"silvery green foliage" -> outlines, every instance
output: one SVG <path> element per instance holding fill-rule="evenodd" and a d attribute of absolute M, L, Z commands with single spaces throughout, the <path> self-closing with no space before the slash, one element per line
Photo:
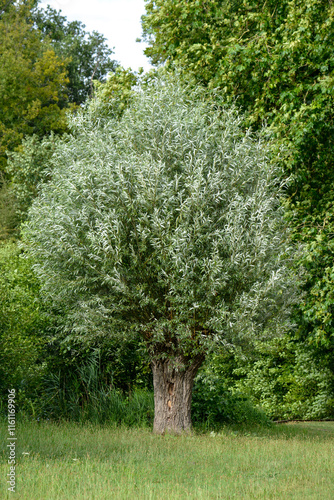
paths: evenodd
<path fill-rule="evenodd" d="M 58 146 L 53 156 L 52 182 L 45 185 L 30 211 L 25 237 L 29 251 L 36 261 L 35 269 L 42 282 L 44 295 L 64 309 L 64 330 L 88 339 L 98 335 L 116 335 L 122 332 L 139 331 L 157 356 L 179 351 L 190 356 L 209 349 L 217 342 L 233 343 L 264 334 L 276 335 L 290 327 L 289 311 L 297 296 L 295 277 L 291 276 L 286 265 L 289 253 L 286 231 L 278 201 L 284 187 L 279 180 L 281 173 L 270 159 L 269 146 L 266 140 L 241 131 L 241 119 L 235 109 L 227 109 L 212 102 L 202 90 L 189 90 L 174 80 L 162 78 L 138 92 L 131 106 L 120 120 L 99 124 L 88 110 L 72 119 L 73 137 Z"/>

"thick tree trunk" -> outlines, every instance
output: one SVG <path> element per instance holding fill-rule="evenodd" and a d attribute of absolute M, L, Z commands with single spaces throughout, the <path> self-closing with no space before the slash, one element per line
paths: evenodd
<path fill-rule="evenodd" d="M 203 357 L 199 357 L 191 361 L 193 362 L 186 368 L 177 372 L 169 359 L 153 361 L 152 364 L 154 391 L 155 412 L 153 432 L 161 434 L 167 432 L 179 434 L 191 430 L 191 403 L 194 378 L 203 360 Z"/>

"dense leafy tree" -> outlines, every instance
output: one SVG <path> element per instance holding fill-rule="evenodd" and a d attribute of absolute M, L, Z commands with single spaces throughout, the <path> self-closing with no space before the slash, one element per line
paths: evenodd
<path fill-rule="evenodd" d="M 56 146 L 56 144 L 59 139 L 54 133 L 49 136 L 44 136 L 41 140 L 37 135 L 28 136 L 22 141 L 20 151 L 8 153 L 8 160 L 6 170 L 11 180 L 10 191 L 11 195 L 14 199 L 14 204 L 17 224 L 25 219 L 27 211 L 30 206 L 33 199 L 37 196 L 39 184 L 48 181 L 50 177 L 49 163 Z"/>
<path fill-rule="evenodd" d="M 43 377 L 46 367 L 43 356 L 46 343 L 45 333 L 49 325 L 45 312 L 45 307 L 39 295 L 39 283 L 31 268 L 31 264 L 28 260 L 20 258 L 21 251 L 12 241 L 0 245 L 0 294 L 1 298 L 0 305 L 0 393 L 7 393 L 9 387 L 15 387 L 19 393 L 21 402 L 30 396 Z"/>
<path fill-rule="evenodd" d="M 217 352 L 209 359 L 200 376 L 213 385 L 218 378 L 222 387 L 228 387 L 227 397 L 237 394 L 249 397 L 253 404 L 265 410 L 267 416 L 275 420 L 288 419 L 311 419 L 333 418 L 334 384 L 334 362 L 332 354 L 326 347 L 320 346 L 316 348 L 308 343 L 298 341 L 291 333 L 282 337 L 255 343 L 251 352 L 246 356 L 239 350 L 230 350 L 230 352 Z"/>
<path fill-rule="evenodd" d="M 35 9 L 33 12 L 33 19 L 42 34 L 44 39 L 50 42 L 57 56 L 66 61 L 67 74 L 69 79 L 67 86 L 67 95 L 70 102 L 78 104 L 82 104 L 87 98 L 93 94 L 93 81 L 105 81 L 108 72 L 115 70 L 117 63 L 109 57 L 114 52 L 105 44 L 106 40 L 104 36 L 96 31 L 89 33 L 85 31 L 85 25 L 79 21 L 68 22 L 66 17 L 61 15 L 61 11 L 57 11 L 49 6 L 45 9 Z"/>
<path fill-rule="evenodd" d="M 32 4 L 21 1 L 7 6 L 0 18 L 0 158 L 0 169 L 3 169 L 6 161 L 6 150 L 12 150 L 19 145 L 24 135 L 34 133 L 42 135 L 51 130 L 58 132 L 64 131 L 66 127 L 64 110 L 61 110 L 60 102 L 65 94 L 67 82 L 66 69 L 63 63 L 56 55 L 51 46 L 43 42 L 39 34 L 29 19 Z"/>
<path fill-rule="evenodd" d="M 238 113 L 220 106 L 218 97 L 212 101 L 202 89 L 185 88 L 175 80 L 161 79 L 138 90 L 120 119 L 98 124 L 88 112 L 72 118 L 73 138 L 59 144 L 53 158 L 53 175 L 33 204 L 25 231 L 25 238 L 46 298 L 63 309 L 63 328 L 68 338 L 81 339 L 87 343 L 106 336 L 130 336 L 132 332 L 140 334 L 146 345 L 152 363 L 155 397 L 155 432 L 189 430 L 191 397 L 194 376 L 207 354 L 219 344 L 245 342 L 258 337 L 278 334 L 290 327 L 289 306 L 296 298 L 296 278 L 292 279 L 286 265 L 287 253 L 285 229 L 277 199 L 282 193 L 278 167 L 269 161 L 269 147 L 266 140 L 242 133 Z"/>
<path fill-rule="evenodd" d="M 0 241 L 8 239 L 14 235 L 16 231 L 17 226 L 17 222 L 16 207 L 15 198 L 14 194 L 9 186 L 7 181 L 3 176 L 0 180 L 1 181 L 0 196 Z"/>
<path fill-rule="evenodd" d="M 219 87 L 227 100 L 238 102 L 245 112 L 248 124 L 258 127 L 265 120 L 275 132 L 277 140 L 285 146 L 284 164 L 287 175 L 292 175 L 293 181 L 290 186 L 290 198 L 286 208 L 295 228 L 295 238 L 302 241 L 305 246 L 301 262 L 309 270 L 308 295 L 301 310 L 300 325 L 312 341 L 333 346 L 333 290 L 331 276 L 333 269 L 333 217 L 334 169 L 333 70 L 334 4 L 327 0 L 291 0 L 268 1 L 238 0 L 231 2 L 190 0 L 186 2 L 175 0 L 149 0 L 146 5 L 147 13 L 143 20 L 143 29 L 150 46 L 145 52 L 155 62 L 176 63 L 197 80 L 212 88 Z"/>
<path fill-rule="evenodd" d="M 97 119 L 101 119 L 106 118 L 110 119 L 111 117 L 118 118 L 123 114 L 124 110 L 128 107 L 134 92 L 134 88 L 139 82 L 139 75 L 129 69 L 119 66 L 114 73 L 110 74 L 106 83 L 95 82 L 95 94 L 97 98 L 95 101 L 95 110 L 94 110 Z"/>

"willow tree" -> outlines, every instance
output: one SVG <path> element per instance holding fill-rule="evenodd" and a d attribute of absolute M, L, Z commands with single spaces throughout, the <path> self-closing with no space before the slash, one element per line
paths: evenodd
<path fill-rule="evenodd" d="M 179 432 L 191 429 L 191 398 L 194 377 L 203 361 L 218 346 L 238 343 L 269 335 L 279 335 L 289 324 L 289 306 L 295 299 L 295 279 L 289 275 L 286 259 L 288 254 L 286 231 L 279 204 L 283 188 L 278 169 L 270 159 L 268 142 L 265 138 L 242 132 L 241 119 L 235 109 L 225 109 L 217 96 L 210 98 L 203 90 L 182 86 L 176 79 L 161 78 L 135 92 L 130 105 L 119 120 L 99 121 L 94 113 L 94 104 L 84 113 L 72 118 L 73 135 L 57 145 L 52 161 L 52 180 L 43 186 L 31 209 L 25 232 L 27 246 L 35 261 L 35 269 L 41 280 L 45 296 L 64 311 L 63 329 L 71 336 L 88 343 L 95 336 L 140 334 L 146 344 L 152 365 L 155 399 L 154 432 Z"/>

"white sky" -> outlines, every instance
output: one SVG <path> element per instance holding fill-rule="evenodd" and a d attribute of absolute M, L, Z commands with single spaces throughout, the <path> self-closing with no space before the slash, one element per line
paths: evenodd
<path fill-rule="evenodd" d="M 68 21 L 82 21 L 86 26 L 86 31 L 91 32 L 95 30 L 103 34 L 107 39 L 108 46 L 111 48 L 115 47 L 112 58 L 118 61 L 126 68 L 130 67 L 137 71 L 140 66 L 146 70 L 150 69 L 150 64 L 143 52 L 146 45 L 142 43 L 135 43 L 136 38 L 141 38 L 142 33 L 141 28 L 140 18 L 145 12 L 145 0 L 47 0 L 39 3 L 39 7 L 45 7 L 49 4 L 54 9 L 62 11 L 62 15 L 67 17 Z"/>

